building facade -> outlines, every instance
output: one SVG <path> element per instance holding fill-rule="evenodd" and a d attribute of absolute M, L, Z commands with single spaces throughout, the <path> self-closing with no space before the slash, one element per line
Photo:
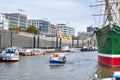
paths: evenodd
<path fill-rule="evenodd" d="M 2 14 L 0 14 L 0 30 L 9 30 L 8 25 L 8 20 L 6 19 L 6 15 Z"/>
<path fill-rule="evenodd" d="M 91 24 L 91 26 L 87 27 L 87 32 L 94 32 L 95 30 L 95 26 L 94 28 Z"/>
<path fill-rule="evenodd" d="M 40 30 L 40 34 L 45 34 L 43 35 L 49 34 L 49 29 L 51 25 L 49 21 L 41 20 L 34 20 L 30 19 L 32 20 L 28 20 L 28 26 L 33 25 L 34 25 Z"/>
<path fill-rule="evenodd" d="M 26 15 L 19 13 L 5 13 L 6 17 L 7 20 L 8 18 L 9 24 L 9 28 L 13 28 L 20 27 L 24 32 L 26 30 L 27 22 L 27 15 Z"/>
<path fill-rule="evenodd" d="M 73 35 L 74 37 L 75 32 L 74 28 L 68 27 L 68 35 L 72 36 Z"/>
<path fill-rule="evenodd" d="M 74 36 L 74 32 L 75 32 L 74 28 L 72 28 L 65 25 L 67 24 L 58 24 L 56 25 L 60 26 L 62 33 L 64 36 Z"/>
<path fill-rule="evenodd" d="M 48 33 L 52 36 L 56 36 L 57 34 L 56 26 L 52 24 L 51 25 L 49 28 Z"/>

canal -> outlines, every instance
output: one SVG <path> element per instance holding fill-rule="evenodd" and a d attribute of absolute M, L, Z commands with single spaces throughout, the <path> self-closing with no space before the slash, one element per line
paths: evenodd
<path fill-rule="evenodd" d="M 51 54 L 51 53 L 45 55 L 33 56 L 20 56 L 20 61 L 16 62 L 0 62 L 0 80 L 93 80 L 93 77 L 97 70 L 97 72 L 101 75 L 105 75 L 100 73 L 102 73 L 102 71 L 108 71 L 110 72 L 114 69 L 108 68 L 105 66 L 99 65 L 97 59 L 97 52 L 77 52 L 75 53 L 66 53 L 67 60 L 66 64 L 65 64 L 61 66 L 50 66 L 49 63 L 49 58 Z M 110 75 L 111 77 L 111 74 Z"/>

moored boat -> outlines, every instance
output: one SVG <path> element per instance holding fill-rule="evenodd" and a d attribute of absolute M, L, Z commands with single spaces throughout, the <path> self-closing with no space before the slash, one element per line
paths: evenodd
<path fill-rule="evenodd" d="M 66 57 L 64 53 L 53 53 L 50 57 L 49 61 L 50 65 L 63 65 L 66 61 Z"/>
<path fill-rule="evenodd" d="M 21 49 L 19 52 L 20 55 L 25 56 L 40 55 L 43 55 L 47 52 L 45 50 L 39 49 Z"/>
<path fill-rule="evenodd" d="M 2 51 L 1 60 L 4 61 L 18 61 L 19 59 L 19 52 L 17 48 L 13 47 L 8 47 L 10 48 L 6 48 Z"/>
<path fill-rule="evenodd" d="M 120 48 L 119 50 L 120 45 L 119 47 L 120 41 L 120 34 L 117 32 L 120 32 L 120 27 L 117 25 L 113 24 L 111 25 L 112 27 L 112 31 L 109 26 L 108 24 L 106 27 L 105 27 L 101 29 L 97 30 L 96 34 L 98 42 L 98 53 L 99 51 L 98 58 L 99 62 L 105 64 L 109 66 L 116 67 L 116 66 L 120 66 Z"/>
<path fill-rule="evenodd" d="M 84 51 L 82 52 L 87 51 L 97 51 L 97 47 L 93 47 L 89 46 L 89 47 L 84 46 L 80 48 L 80 51 Z"/>
<path fill-rule="evenodd" d="M 80 48 L 80 51 L 88 51 L 88 48 L 85 46 L 84 46 Z"/>
<path fill-rule="evenodd" d="M 68 46 L 63 46 L 61 50 L 64 52 L 70 52 L 70 47 Z"/>
<path fill-rule="evenodd" d="M 105 9 L 106 14 L 105 12 L 106 15 L 107 13 L 107 20 L 108 20 L 106 25 L 103 25 L 102 28 L 97 28 L 95 32 L 96 34 L 98 45 L 98 61 L 103 64 L 113 67 L 115 67 L 120 66 L 120 48 L 119 50 L 120 46 L 120 32 L 119 17 L 119 6 L 118 6 L 120 2 L 117 1 L 119 0 L 105 0 L 103 1 L 104 3 L 106 11 Z M 114 11 L 115 13 L 113 14 Z M 104 22 L 103 24 L 105 24 Z M 114 10 L 115 8 L 115 11 Z M 113 17 L 114 16 L 116 17 Z"/>

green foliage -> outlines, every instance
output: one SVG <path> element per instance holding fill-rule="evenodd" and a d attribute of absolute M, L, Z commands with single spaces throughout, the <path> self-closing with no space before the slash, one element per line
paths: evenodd
<path fill-rule="evenodd" d="M 38 33 L 38 29 L 33 25 L 32 25 L 27 28 L 27 32 L 37 34 Z"/>
<path fill-rule="evenodd" d="M 12 31 L 21 32 L 22 31 L 20 27 L 15 27 L 14 28 L 10 28 L 8 29 Z"/>

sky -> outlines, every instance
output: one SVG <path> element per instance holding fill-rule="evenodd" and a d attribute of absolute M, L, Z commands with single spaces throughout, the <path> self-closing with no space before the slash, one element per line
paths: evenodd
<path fill-rule="evenodd" d="M 60 23 L 62 24 L 66 24 L 67 26 L 75 28 L 75 34 L 76 36 L 78 32 L 86 32 L 86 27 L 87 27 L 93 24 L 93 19 L 92 14 L 93 16 L 93 11 L 90 6 L 92 4 L 97 0 L 0 0 L 0 12 L 3 13 L 22 13 L 26 15 L 27 15 L 28 20 L 29 19 L 46 19 L 52 23 L 50 24 L 54 24 L 55 25 Z M 21 12 L 17 10 L 19 9 L 23 9 L 24 11 L 25 12 Z"/>

